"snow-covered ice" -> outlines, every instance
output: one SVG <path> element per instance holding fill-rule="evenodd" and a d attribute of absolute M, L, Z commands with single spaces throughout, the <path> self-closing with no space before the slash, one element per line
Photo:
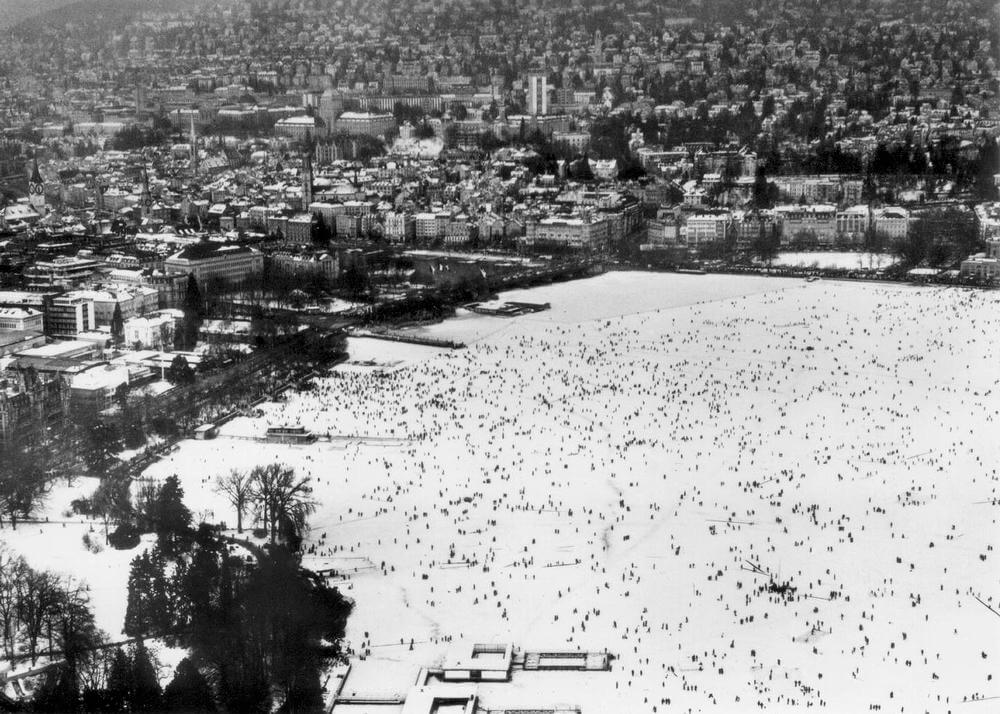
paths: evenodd
<path fill-rule="evenodd" d="M 821 283 L 747 277 L 616 273 L 500 297 L 553 303 L 551 310 L 518 318 L 467 316 L 422 331 L 469 342 L 468 349 L 413 353 L 409 346 L 358 340 L 396 368 L 352 368 L 280 403 L 266 405 L 260 425 L 298 423 L 330 434 L 407 437 L 406 443 L 335 442 L 303 447 L 261 444 L 223 437 L 214 442 L 192 442 L 150 470 L 152 475 L 182 474 L 190 503 L 233 522 L 232 511 L 209 488 L 215 473 L 278 459 L 315 478 L 319 501 L 308 564 L 346 572 L 345 590 L 358 601 L 348 629 L 352 647 L 376 660 L 435 664 L 453 642 L 512 641 L 525 648 L 609 650 L 617 656 L 608 675 L 583 678 L 573 691 L 586 710 L 654 711 L 669 698 L 672 706 L 752 710 L 761 702 L 771 711 L 822 701 L 833 711 L 946 709 L 968 696 L 998 694 L 992 681 L 1000 621 L 973 597 L 996 603 L 996 443 L 998 295 L 988 292 L 892 285 Z M 755 568 L 796 589 L 791 596 L 766 591 L 771 580 Z"/>
<path fill-rule="evenodd" d="M 151 478 L 180 474 L 191 509 L 232 525 L 236 515 L 210 487 L 217 474 L 279 459 L 314 479 L 318 501 L 306 564 L 346 574 L 341 586 L 358 603 L 347 630 L 354 651 L 397 667 L 439 664 L 455 643 L 511 641 L 524 648 L 608 650 L 616 655 L 611 672 L 570 679 L 572 699 L 587 712 L 707 709 L 780 711 L 823 702 L 829 711 L 947 711 L 966 698 L 1000 695 L 993 680 L 1000 622 L 975 596 L 997 608 L 997 395 L 1000 294 L 951 288 L 805 281 L 733 276 L 611 273 L 597 278 L 503 294 L 500 298 L 552 303 L 552 310 L 516 318 L 465 315 L 421 331 L 470 344 L 465 350 L 441 350 L 366 339 L 351 340 L 351 350 L 385 366 L 351 365 L 316 383 L 318 388 L 263 407 L 263 417 L 234 421 L 216 441 L 189 441 L 146 472 Z M 395 437 L 391 442 L 349 438 L 302 447 L 237 439 L 288 422 L 336 435 Z M 768 593 L 771 578 L 795 593 Z"/>

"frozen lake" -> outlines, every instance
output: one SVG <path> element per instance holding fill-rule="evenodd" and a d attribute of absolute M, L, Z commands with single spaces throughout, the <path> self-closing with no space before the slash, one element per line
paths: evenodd
<path fill-rule="evenodd" d="M 209 487 L 216 474 L 278 459 L 313 477 L 319 501 L 307 564 L 347 573 L 343 589 L 358 602 L 348 632 L 352 648 L 388 669 L 437 664 L 456 643 L 507 641 L 532 649 L 610 650 L 613 671 L 569 679 L 567 691 L 517 692 L 517 704 L 580 703 L 584 712 L 684 710 L 779 711 L 824 703 L 828 710 L 944 711 L 968 698 L 1000 695 L 993 677 L 1000 639 L 1000 619 L 975 599 L 977 595 L 997 610 L 997 459 L 999 294 L 966 290 L 706 275 L 615 273 L 501 296 L 552 304 L 551 310 L 514 319 L 463 314 L 423 332 L 468 342 L 465 350 L 449 351 L 361 339 L 351 341 L 352 359 L 383 366 L 348 365 L 313 390 L 265 407 L 263 418 L 236 420 L 214 442 L 189 441 L 147 475 L 181 475 L 191 510 L 233 524 L 234 513 Z M 342 441 L 304 446 L 268 445 L 235 438 L 283 423 L 300 423 L 323 433 L 396 438 L 393 442 Z"/>

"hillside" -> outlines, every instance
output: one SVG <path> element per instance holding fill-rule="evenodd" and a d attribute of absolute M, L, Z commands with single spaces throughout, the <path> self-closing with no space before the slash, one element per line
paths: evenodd
<path fill-rule="evenodd" d="M 75 0 L 0 0 L 0 28 L 5 29 L 12 27 L 24 20 L 71 4 Z"/>

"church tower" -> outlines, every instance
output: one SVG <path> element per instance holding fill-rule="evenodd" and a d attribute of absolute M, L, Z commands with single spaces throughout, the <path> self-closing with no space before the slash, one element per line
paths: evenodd
<path fill-rule="evenodd" d="M 199 159 L 197 137 L 193 114 L 190 119 L 190 134 L 191 156 L 191 167 L 194 175 L 198 175 L 199 165 Z"/>
<path fill-rule="evenodd" d="M 302 187 L 302 210 L 308 211 L 310 206 L 313 202 L 313 178 L 312 159 L 310 149 L 303 150 Z"/>
<path fill-rule="evenodd" d="M 143 218 L 147 217 L 150 215 L 153 202 L 149 187 L 148 172 L 144 167 L 142 177 L 143 183 L 140 195 L 140 204 L 141 214 Z"/>
<path fill-rule="evenodd" d="M 45 199 L 43 182 L 38 168 L 37 157 L 33 161 L 32 173 L 29 179 L 28 186 L 29 202 L 33 209 L 40 215 L 45 215 Z"/>

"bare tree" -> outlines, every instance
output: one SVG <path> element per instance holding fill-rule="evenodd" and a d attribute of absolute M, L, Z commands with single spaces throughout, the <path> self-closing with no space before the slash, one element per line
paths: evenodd
<path fill-rule="evenodd" d="M 0 513 L 6 513 L 13 529 L 16 528 L 18 518 L 25 519 L 30 518 L 42 504 L 48 492 L 48 479 L 45 468 L 45 454 L 14 449 L 5 456 L 4 472 L 0 479 Z"/>
<path fill-rule="evenodd" d="M 38 641 L 44 634 L 52 609 L 60 599 L 58 584 L 55 577 L 47 572 L 39 572 L 28 569 L 19 582 L 17 588 L 18 601 L 17 606 L 18 614 L 32 664 L 36 664 L 38 652 Z"/>
<path fill-rule="evenodd" d="M 28 568 L 22 556 L 14 554 L 4 545 L 0 543 L 0 629 L 2 633 L 4 652 L 7 658 L 13 657 L 19 628 L 18 609 L 18 584 L 26 575 Z"/>
<path fill-rule="evenodd" d="M 106 544 L 109 538 L 109 523 L 121 524 L 131 519 L 134 513 L 130 493 L 129 479 L 103 478 L 90 499 L 90 505 L 92 513 L 101 517 L 104 525 Z"/>
<path fill-rule="evenodd" d="M 276 541 L 278 525 L 283 518 L 288 518 L 300 533 L 304 529 L 307 517 L 315 510 L 316 504 L 311 496 L 312 490 L 309 477 L 297 478 L 293 468 L 286 467 L 278 463 L 274 463 L 264 466 L 256 466 L 251 472 L 252 484 L 252 497 L 257 514 L 267 530 L 272 544 Z"/>
<path fill-rule="evenodd" d="M 253 472 L 243 472 L 233 469 L 226 475 L 217 477 L 215 485 L 215 491 L 225 495 L 236 511 L 237 519 L 237 533 L 243 533 L 243 516 L 254 493 L 254 479 Z"/>

